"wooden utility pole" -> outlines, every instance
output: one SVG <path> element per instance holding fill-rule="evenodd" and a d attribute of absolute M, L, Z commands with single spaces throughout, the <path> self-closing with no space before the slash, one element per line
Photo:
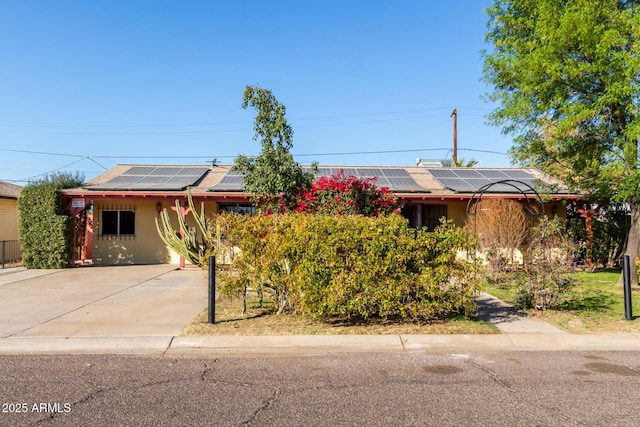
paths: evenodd
<path fill-rule="evenodd" d="M 455 107 L 452 112 L 450 117 L 453 117 L 453 161 L 455 167 L 456 165 L 458 160 L 457 151 L 457 110 Z"/>

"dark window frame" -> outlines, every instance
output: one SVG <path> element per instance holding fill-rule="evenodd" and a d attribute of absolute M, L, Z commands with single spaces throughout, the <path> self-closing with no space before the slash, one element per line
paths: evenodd
<path fill-rule="evenodd" d="M 101 219 L 101 236 L 135 236 L 135 210 L 129 209 L 106 209 L 101 211 L 102 218 Z"/>

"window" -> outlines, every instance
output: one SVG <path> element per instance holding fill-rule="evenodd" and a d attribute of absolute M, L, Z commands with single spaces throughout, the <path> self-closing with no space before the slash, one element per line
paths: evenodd
<path fill-rule="evenodd" d="M 255 214 L 256 212 L 255 207 L 249 204 L 220 204 L 219 209 L 222 212 L 231 212 L 241 214 Z"/>
<path fill-rule="evenodd" d="M 102 220 L 101 227 L 102 235 L 135 235 L 135 212 L 131 210 L 104 210 L 102 213 Z"/>
<path fill-rule="evenodd" d="M 433 231 L 440 223 L 440 219 L 444 217 L 446 220 L 447 216 L 447 205 L 422 205 L 422 226 L 429 231 Z"/>

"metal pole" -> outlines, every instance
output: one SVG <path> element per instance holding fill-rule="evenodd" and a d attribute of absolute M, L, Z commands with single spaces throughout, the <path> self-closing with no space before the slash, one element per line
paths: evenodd
<path fill-rule="evenodd" d="M 5 267 L 5 251 L 6 241 L 3 240 L 2 243 L 2 269 L 6 268 Z"/>
<path fill-rule="evenodd" d="M 630 270 L 630 258 L 627 254 L 623 258 L 623 273 L 624 291 L 625 313 L 625 320 L 633 320 L 632 309 L 631 289 Z"/>
<path fill-rule="evenodd" d="M 215 264 L 216 264 L 214 256 L 209 256 L 209 268 L 208 291 L 208 323 L 213 324 L 215 323 Z"/>

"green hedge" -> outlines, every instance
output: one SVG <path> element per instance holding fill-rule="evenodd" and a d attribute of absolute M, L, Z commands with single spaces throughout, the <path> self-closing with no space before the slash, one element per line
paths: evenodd
<path fill-rule="evenodd" d="M 232 270 L 224 276 L 223 291 L 227 293 L 242 292 L 247 287 L 266 287 L 272 290 L 280 312 L 300 313 L 323 319 L 339 318 L 358 319 L 376 318 L 393 319 L 432 320 L 456 314 L 469 315 L 476 311 L 473 299 L 477 265 L 462 259 L 459 255 L 475 248 L 475 242 L 463 230 L 446 223 L 433 232 L 412 229 L 400 215 L 393 215 L 375 218 L 359 216 L 327 216 L 296 214 L 237 217 L 224 223 L 231 224 L 226 238 L 234 241 L 241 251 L 241 255 L 235 258 Z"/>
<path fill-rule="evenodd" d="M 54 182 L 44 181 L 27 185 L 22 190 L 18 200 L 19 212 L 19 230 L 24 267 L 38 269 L 39 268 L 51 269 L 68 267 L 72 254 L 72 217 L 66 212 L 65 201 L 59 192 L 59 188 Z"/>

